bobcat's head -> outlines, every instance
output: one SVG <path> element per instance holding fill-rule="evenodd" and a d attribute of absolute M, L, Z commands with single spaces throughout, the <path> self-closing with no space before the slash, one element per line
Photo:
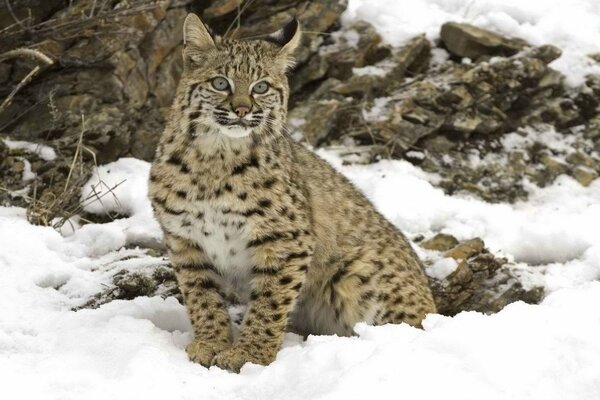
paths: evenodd
<path fill-rule="evenodd" d="M 184 70 L 178 89 L 176 102 L 173 111 L 177 120 L 181 122 L 182 133 L 194 137 L 205 135 L 224 135 L 229 138 L 237 139 L 252 135 L 258 138 L 272 136 L 281 131 L 286 118 L 289 89 L 286 73 L 294 62 L 293 53 L 300 41 L 301 34 L 297 20 L 293 20 L 280 30 L 258 40 L 241 40 L 225 39 L 211 35 L 200 19 L 194 14 L 188 14 L 184 24 Z"/>

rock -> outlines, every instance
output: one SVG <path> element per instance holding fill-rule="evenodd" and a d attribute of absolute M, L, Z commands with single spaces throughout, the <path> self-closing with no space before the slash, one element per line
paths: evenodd
<path fill-rule="evenodd" d="M 432 289 L 439 313 L 452 316 L 462 311 L 476 311 L 490 313 L 499 311 L 508 304 L 517 301 L 523 301 L 535 304 L 540 302 L 543 296 L 543 288 L 535 287 L 529 290 L 525 290 L 520 282 L 511 274 L 510 269 L 505 268 L 506 260 L 484 252 L 473 256 L 460 262 L 455 270 L 442 282 L 432 279 Z"/>
<path fill-rule="evenodd" d="M 599 163 L 590 156 L 579 151 L 575 151 L 566 157 L 566 161 L 571 164 L 579 166 L 583 166 L 592 169 L 599 169 Z"/>
<path fill-rule="evenodd" d="M 8 147 L 0 137 L 0 169 L 4 165 L 9 154 L 9 149 Z"/>
<path fill-rule="evenodd" d="M 447 251 L 453 248 L 459 244 L 458 240 L 453 236 L 448 234 L 440 233 L 431 238 L 425 241 L 419 245 L 424 248 L 429 250 L 442 251 Z"/>
<path fill-rule="evenodd" d="M 134 272 L 123 269 L 115 273 L 113 277 L 113 286 L 109 287 L 101 292 L 97 293 L 80 306 L 73 309 L 76 310 L 88 308 L 97 308 L 104 304 L 120 299 L 125 299 L 129 300 L 141 296 L 159 296 L 163 298 L 174 296 L 181 303 L 183 302 L 181 293 L 178 288 L 175 276 L 171 268 L 163 266 L 158 266 L 153 268 L 155 269 Z"/>
<path fill-rule="evenodd" d="M 590 185 L 594 180 L 598 178 L 598 174 L 597 172 L 584 167 L 578 167 L 573 170 L 572 173 L 573 176 L 581 185 L 586 187 Z"/>
<path fill-rule="evenodd" d="M 203 16 L 208 19 L 212 19 L 223 16 L 231 12 L 238 10 L 241 4 L 242 4 L 242 0 L 218 0 L 213 2 L 209 7 L 204 10 Z"/>
<path fill-rule="evenodd" d="M 405 43 L 401 48 L 393 52 L 390 60 L 394 65 L 390 73 L 386 76 L 387 80 L 391 83 L 395 81 L 400 82 L 408 75 L 414 75 L 422 72 L 427 69 L 431 55 L 431 42 L 423 35 L 419 35 Z"/>
<path fill-rule="evenodd" d="M 445 257 L 449 257 L 453 258 L 457 260 L 462 260 L 467 259 L 473 256 L 482 252 L 484 248 L 484 242 L 479 238 L 475 238 L 470 240 L 462 242 L 457 245 L 449 250 L 445 253 Z"/>
<path fill-rule="evenodd" d="M 11 66 L 9 64 L 5 63 L 0 63 L 0 83 L 2 83 L 7 82 L 10 78 L 10 74 L 12 70 Z"/>
<path fill-rule="evenodd" d="M 136 297 L 152 295 L 156 289 L 156 285 L 153 279 L 140 273 L 134 272 L 130 272 L 123 270 L 113 277 L 113 283 L 120 292 L 117 296 L 118 298 L 127 299 L 132 299 Z"/>
<path fill-rule="evenodd" d="M 363 21 L 357 21 L 342 30 L 333 33 L 327 37 L 318 51 L 310 60 L 299 67 L 297 71 L 291 78 L 291 87 L 293 94 L 309 83 L 325 76 L 342 80 L 346 80 L 352 77 L 354 69 L 373 64 L 387 57 L 390 53 L 390 48 L 381 45 L 382 39 L 371 24 Z"/>
<path fill-rule="evenodd" d="M 483 56 L 512 56 L 527 46 L 526 42 L 520 39 L 509 39 L 495 33 L 469 24 L 452 22 L 447 22 L 441 26 L 441 38 L 448 51 L 454 55 L 460 57 L 465 57 L 476 60 Z"/>
<path fill-rule="evenodd" d="M 339 109 L 345 106 L 345 102 L 336 100 L 323 100 L 315 102 L 309 102 L 305 105 L 296 107 L 289 113 L 289 124 L 294 131 L 300 131 L 307 142 L 314 146 L 320 145 L 323 140 L 330 135 L 331 131 L 335 126 L 340 113 Z"/>
<path fill-rule="evenodd" d="M 545 169 L 535 176 L 537 183 L 544 186 L 555 179 L 559 175 L 567 173 L 568 169 L 568 166 L 560 161 L 553 157 L 548 154 L 543 154 L 540 159 L 541 162 Z"/>

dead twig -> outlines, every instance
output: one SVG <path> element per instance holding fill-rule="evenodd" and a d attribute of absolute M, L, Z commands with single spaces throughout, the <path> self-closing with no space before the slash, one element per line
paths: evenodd
<path fill-rule="evenodd" d="M 27 48 L 16 48 L 18 49 L 11 50 L 4 53 L 0 54 L 0 62 L 5 61 L 3 60 L 20 57 L 25 57 L 29 56 L 30 57 L 35 58 L 49 65 L 55 64 L 53 60 L 48 56 L 38 50 Z"/>
<path fill-rule="evenodd" d="M 19 90 L 23 87 L 39 72 L 40 68 L 41 67 L 37 66 L 29 72 L 15 87 L 3 102 L 0 106 L 0 112 L 2 112 L 11 102 L 13 98 Z"/>
<path fill-rule="evenodd" d="M 23 30 L 28 31 L 30 30 L 30 27 L 24 25 L 23 22 L 16 15 L 9 0 L 4 0 L 5 4 L 8 11 L 15 23 L 20 26 Z"/>
<path fill-rule="evenodd" d="M 0 55 L 0 62 L 10 58 L 23 57 L 32 57 L 37 59 L 48 65 L 54 64 L 53 60 L 39 50 L 24 48 L 19 48 L 4 53 Z M 2 112 L 12 101 L 14 97 L 24 86 L 30 82 L 33 78 L 41 69 L 40 65 L 37 65 L 16 85 L 0 106 L 0 112 Z"/>

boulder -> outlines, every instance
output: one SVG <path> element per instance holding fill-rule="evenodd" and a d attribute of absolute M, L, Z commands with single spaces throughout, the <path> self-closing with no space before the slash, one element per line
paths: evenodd
<path fill-rule="evenodd" d="M 454 236 L 447 234 L 439 233 L 433 237 L 421 243 L 420 242 L 420 246 L 426 249 L 430 250 L 443 251 L 447 251 L 453 248 L 459 244 L 458 240 Z"/>
<path fill-rule="evenodd" d="M 512 39 L 506 38 L 494 32 L 487 30 L 466 23 L 448 22 L 442 25 L 440 35 L 445 46 L 450 53 L 458 57 L 465 57 L 476 60 L 483 56 L 512 56 L 527 46 L 526 42 L 520 39 Z"/>
<path fill-rule="evenodd" d="M 449 256 L 459 260 L 456 269 L 442 281 L 430 277 L 435 301 L 438 308 L 438 312 L 444 315 L 454 315 L 462 311 L 497 312 L 509 304 L 516 301 L 523 301 L 534 304 L 540 302 L 543 296 L 543 289 L 539 287 L 525 289 L 518 279 L 511 271 L 506 259 L 496 257 L 485 249 L 481 239 L 476 238 L 460 243 L 443 256 Z"/>

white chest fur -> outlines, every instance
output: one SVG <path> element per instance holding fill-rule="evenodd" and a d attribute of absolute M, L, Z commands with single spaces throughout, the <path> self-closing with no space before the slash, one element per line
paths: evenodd
<path fill-rule="evenodd" d="M 245 217 L 229 212 L 222 212 L 228 208 L 216 202 L 201 201 L 193 204 L 193 209 L 179 215 L 175 218 L 170 218 L 166 228 L 199 245 L 204 251 L 211 262 L 223 277 L 226 292 L 234 293 L 239 300 L 243 301 L 248 297 L 250 270 L 253 265 L 253 256 L 252 249 L 247 247 L 250 240 L 250 227 Z"/>

